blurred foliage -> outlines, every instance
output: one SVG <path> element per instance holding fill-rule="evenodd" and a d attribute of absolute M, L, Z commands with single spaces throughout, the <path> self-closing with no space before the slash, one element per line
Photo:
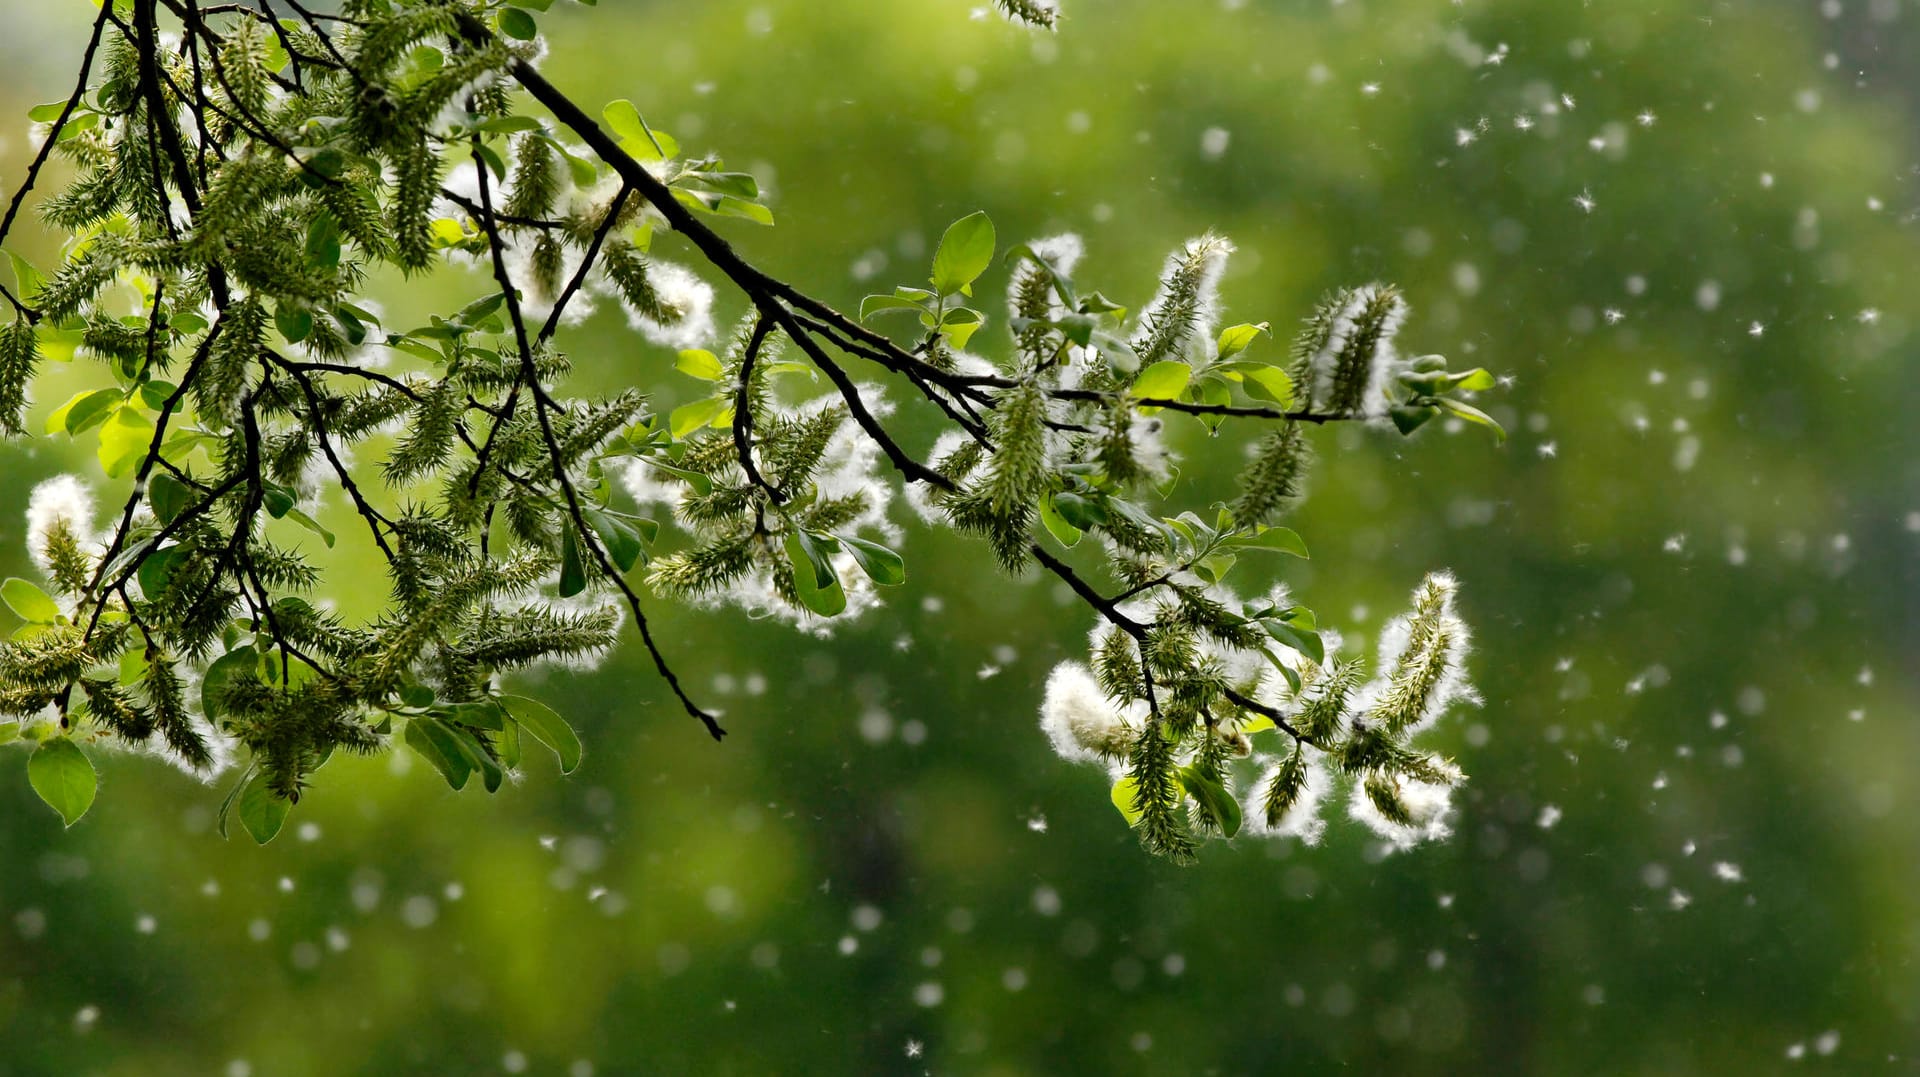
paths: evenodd
<path fill-rule="evenodd" d="M 1803 1064 L 1843 1072 L 1909 1068 L 1920 1007 L 1920 828 L 1912 783 L 1920 485 L 1914 429 L 1916 208 L 1915 4 L 1781 2 L 1538 4 L 1516 0 L 1070 4 L 1058 35 L 1033 37 L 965 4 L 714 0 L 550 12 L 548 72 L 584 101 L 628 96 L 682 141 L 751 165 L 778 206 L 779 228 L 734 233 L 744 251 L 849 309 L 895 264 L 919 265 L 946 220 L 985 207 L 1008 238 L 1077 229 L 1115 288 L 1145 289 L 1162 250 L 1211 226 L 1241 246 L 1225 288 L 1229 318 L 1306 310 L 1324 289 L 1378 275 L 1402 284 L 1422 343 L 1517 379 L 1490 407 L 1515 436 L 1496 454 L 1480 439 L 1325 431 L 1329 458 L 1296 524 L 1340 575 L 1284 566 L 1297 595 L 1366 629 L 1430 566 L 1451 565 L 1486 655 L 1472 663 L 1487 706 L 1437 735 L 1470 772 L 1453 841 L 1380 860 L 1350 824 L 1316 848 L 1245 842 L 1182 872 L 1143 859 L 1092 775 L 1060 764 L 1033 726 L 1044 672 L 1083 647 L 1089 623 L 1057 588 L 981 578 L 962 539 L 909 538 L 916 578 L 896 605 L 830 643 L 721 615 L 675 612 L 665 627 L 736 733 L 718 747 L 687 727 L 635 648 L 542 687 L 588 739 L 581 771 L 464 797 L 396 754 L 302 802 L 302 829 L 263 849 L 211 835 L 216 794 L 144 759 L 109 759 L 95 813 L 68 834 L 16 774 L 0 791 L 0 1074 L 665 1073 L 1739 1073 Z M 87 4 L 40 7 L 9 38 L 0 109 L 13 117 L 60 92 Z M 587 388 L 617 388 L 673 362 L 602 314 L 574 348 Z M 5 449 L 4 506 L 64 464 L 46 444 Z M 1189 429 L 1186 475 L 1224 488 L 1238 463 Z M 24 140 L 15 127 L 0 172 L 17 175 Z"/>

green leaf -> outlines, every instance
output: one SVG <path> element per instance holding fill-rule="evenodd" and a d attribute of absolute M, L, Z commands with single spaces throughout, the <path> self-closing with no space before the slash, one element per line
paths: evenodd
<path fill-rule="evenodd" d="M 1049 496 L 1041 499 L 1039 506 L 1039 514 L 1042 522 L 1050 534 L 1064 546 L 1071 548 L 1079 542 L 1083 536 L 1083 531 L 1070 523 L 1062 516 L 1056 504 L 1056 496 Z"/>
<path fill-rule="evenodd" d="M 97 457 L 106 475 L 115 478 L 121 477 L 134 470 L 135 464 L 143 458 L 152 442 L 155 428 L 154 421 L 137 408 L 124 405 L 114 411 L 101 430 Z"/>
<path fill-rule="evenodd" d="M 558 592 L 563 597 L 571 597 L 580 593 L 585 589 L 587 581 L 576 530 L 569 522 L 563 529 L 562 544 L 562 565 L 558 582 Z"/>
<path fill-rule="evenodd" d="M 285 514 L 285 518 L 297 524 L 320 537 L 325 545 L 329 548 L 333 547 L 336 541 L 336 536 L 307 513 L 297 508 L 289 508 Z"/>
<path fill-rule="evenodd" d="M 13 612 L 29 623 L 40 624 L 54 624 L 59 620 L 60 612 L 57 603 L 36 584 L 21 578 L 7 578 L 0 586 L 0 597 Z"/>
<path fill-rule="evenodd" d="M 1282 620 L 1268 618 L 1261 622 L 1271 636 L 1304 655 L 1319 665 L 1325 662 L 1324 644 L 1318 632 L 1297 627 Z"/>
<path fill-rule="evenodd" d="M 680 151 L 677 143 L 668 135 L 651 129 L 631 101 L 620 98 L 605 105 L 602 115 L 608 126 L 621 141 L 621 148 L 641 162 L 676 157 Z"/>
<path fill-rule="evenodd" d="M 1186 363 L 1174 360 L 1164 360 L 1154 363 L 1141 371 L 1129 391 L 1135 399 L 1176 400 L 1186 388 L 1191 377 L 1192 370 Z"/>
<path fill-rule="evenodd" d="M 291 803 L 273 792 L 264 772 L 259 772 L 247 781 L 239 796 L 236 806 L 240 822 L 249 835 L 261 846 L 270 842 L 280 831 L 291 808 Z"/>
<path fill-rule="evenodd" d="M 881 313 L 910 311 L 919 312 L 925 309 L 920 302 L 894 295 L 875 294 L 866 296 L 862 301 L 859 314 L 860 320 L 864 322 Z"/>
<path fill-rule="evenodd" d="M 1397 405 L 1389 408 L 1389 417 L 1402 436 L 1409 435 L 1439 414 L 1439 409 L 1431 405 Z"/>
<path fill-rule="evenodd" d="M 830 617 L 845 611 L 846 605 L 844 590 L 822 544 L 805 531 L 789 530 L 784 543 L 793 570 L 796 594 L 805 608 L 821 616 Z"/>
<path fill-rule="evenodd" d="M 42 742 L 28 761 L 29 784 L 43 801 L 58 813 L 67 827 L 74 825 L 91 807 L 97 788 L 97 776 L 93 766 L 81 749 L 66 736 L 57 736 Z"/>
<path fill-rule="evenodd" d="M 582 755 L 581 743 L 571 726 L 556 712 L 539 701 L 520 696 L 504 695 L 496 697 L 520 727 L 556 754 L 563 773 L 571 773 L 579 766 Z"/>
<path fill-rule="evenodd" d="M 218 702 L 221 692 L 229 681 L 239 677 L 258 679 L 259 653 L 251 645 L 234 648 L 211 663 L 203 674 L 201 689 L 201 712 L 211 719 L 220 717 L 226 712 Z"/>
<path fill-rule="evenodd" d="M 837 535 L 840 540 L 862 570 L 874 583 L 883 586 L 897 586 L 906 583 L 906 568 L 904 560 L 899 554 L 884 545 L 850 535 Z"/>
<path fill-rule="evenodd" d="M 125 401 L 125 395 L 121 390 L 110 388 L 80 391 L 49 416 L 46 431 L 49 435 L 62 431 L 75 435 L 104 420 L 114 407 Z"/>
<path fill-rule="evenodd" d="M 186 553 L 184 548 L 176 545 L 155 550 L 145 556 L 135 574 L 144 597 L 154 599 L 163 593 L 169 585 L 174 566 Z"/>
<path fill-rule="evenodd" d="M 724 368 L 719 358 L 710 351 L 703 349 L 687 349 L 679 351 L 675 365 L 676 369 L 693 377 L 709 381 L 716 381 L 722 376 Z"/>
<path fill-rule="evenodd" d="M 448 724 L 447 729 L 471 770 L 480 773 L 485 790 L 489 793 L 497 792 L 504 780 L 504 770 L 500 764 L 471 731 Z"/>
<path fill-rule="evenodd" d="M 1107 522 L 1107 514 L 1099 503 L 1073 492 L 1065 491 L 1054 494 L 1050 500 L 1053 508 L 1063 521 L 1078 531 L 1084 531 Z"/>
<path fill-rule="evenodd" d="M 1279 552 L 1306 559 L 1310 557 L 1308 550 L 1302 538 L 1294 530 L 1284 527 L 1261 527 L 1255 534 L 1242 538 L 1237 544 L 1246 548 Z"/>
<path fill-rule="evenodd" d="M 1218 778 L 1206 773 L 1194 764 L 1178 769 L 1177 774 L 1187 791 L 1201 806 L 1203 811 L 1218 824 L 1223 835 L 1230 838 L 1236 835 L 1242 824 L 1242 813 L 1239 804 L 1227 791 L 1224 785 Z"/>
<path fill-rule="evenodd" d="M 284 339 L 291 343 L 301 343 L 312 333 L 314 322 L 312 313 L 308 310 L 283 303 L 277 305 L 274 318 L 276 327 Z"/>
<path fill-rule="evenodd" d="M 1476 408 L 1459 401 L 1444 397 L 1434 399 L 1433 404 L 1465 420 L 1488 428 L 1494 433 L 1497 443 L 1503 443 L 1506 438 L 1504 428 L 1490 416 Z"/>
<path fill-rule="evenodd" d="M 403 735 L 405 743 L 434 767 L 454 790 L 463 789 L 474 767 L 459 744 L 453 730 L 444 723 L 430 716 L 420 715 L 408 720 Z"/>
<path fill-rule="evenodd" d="M 18 297 L 24 300 L 31 300 L 44 284 L 44 277 L 33 265 L 11 250 L 6 250 L 6 254 L 10 262 L 15 278 Z"/>
<path fill-rule="evenodd" d="M 1270 334 L 1270 324 L 1264 322 L 1256 324 L 1244 323 L 1223 329 L 1219 335 L 1217 343 L 1217 358 L 1224 360 L 1246 349 L 1262 334 Z"/>
<path fill-rule="evenodd" d="M 1274 403 L 1282 410 L 1292 409 L 1294 402 L 1294 386 L 1290 377 L 1277 367 L 1259 367 L 1241 371 L 1244 378 L 1243 384 L 1249 396 Z"/>
<path fill-rule="evenodd" d="M 51 123 L 59 119 L 66 110 L 69 101 L 64 99 L 34 106 L 28 110 L 27 117 L 32 123 Z"/>
<path fill-rule="evenodd" d="M 1138 783 L 1131 774 L 1120 777 L 1111 787 L 1110 798 L 1130 827 L 1138 826 L 1144 814 L 1137 809 Z"/>
<path fill-rule="evenodd" d="M 583 515 L 598 536 L 612 561 L 623 572 L 631 571 L 645 553 L 645 546 L 640 532 L 633 524 L 622 518 L 598 509 L 583 507 Z"/>
<path fill-rule="evenodd" d="M 531 15 L 517 7 L 510 7 L 501 10 L 498 15 L 499 30 L 506 36 L 516 40 L 526 41 L 531 40 L 537 35 L 537 25 Z"/>
<path fill-rule="evenodd" d="M 932 264 L 931 282 L 937 292 L 944 295 L 968 291 L 972 283 L 991 264 L 996 242 L 994 227 L 984 211 L 977 211 L 949 225 L 937 249 Z"/>
<path fill-rule="evenodd" d="M 718 416 L 730 409 L 731 403 L 725 397 L 711 397 L 683 405 L 673 410 L 669 416 L 669 427 L 675 439 L 685 439 L 693 433 L 714 423 Z"/>
<path fill-rule="evenodd" d="M 338 222 L 331 213 L 323 211 L 314 216 L 309 223 L 305 244 L 305 252 L 310 265 L 319 269 L 331 269 L 337 267 L 341 258 L 340 229 Z"/>
<path fill-rule="evenodd" d="M 947 312 L 943 317 L 939 332 L 947 338 L 953 348 L 964 349 L 971 336 L 983 326 L 984 318 L 979 312 L 970 308 L 961 307 Z"/>

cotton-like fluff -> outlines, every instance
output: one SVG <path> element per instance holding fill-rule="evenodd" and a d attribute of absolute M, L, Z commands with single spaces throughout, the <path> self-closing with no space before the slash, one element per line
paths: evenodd
<path fill-rule="evenodd" d="M 1286 761 L 1286 757 L 1265 759 L 1257 779 L 1244 790 L 1243 814 L 1246 832 L 1254 836 L 1273 838 L 1295 838 L 1308 845 L 1318 844 L 1324 835 L 1327 823 L 1322 808 L 1334 781 L 1323 752 L 1306 747 L 1303 757 L 1303 782 L 1299 792 L 1276 826 L 1270 826 L 1267 819 L 1268 792 Z"/>
<path fill-rule="evenodd" d="M 1086 666 L 1072 660 L 1058 664 L 1049 676 L 1040 712 L 1040 726 L 1058 756 L 1071 762 L 1105 764 L 1125 757 L 1140 729 L 1140 716 L 1121 709 L 1108 698 Z"/>
<path fill-rule="evenodd" d="M 752 617 L 783 621 L 818 637 L 830 637 L 837 627 L 857 619 L 883 602 L 880 594 L 852 554 L 843 548 L 828 555 L 846 598 L 846 609 L 830 618 L 794 607 L 778 592 L 771 572 L 759 566 L 710 591 L 686 596 L 685 602 L 700 608 L 735 607 Z M 882 449 L 850 419 L 845 419 L 829 440 L 811 478 L 821 498 L 832 499 L 859 495 L 863 500 L 862 510 L 838 530 L 888 542 L 897 541 L 901 531 L 888 517 L 895 485 L 882 476 Z M 638 504 L 674 507 L 676 524 L 690 535 L 700 536 L 702 531 L 678 511 L 686 490 L 686 486 L 642 460 L 629 465 L 622 477 L 625 485 Z M 891 415 L 892 407 L 880 387 L 869 383 L 855 386 L 870 413 L 879 419 Z M 811 416 L 842 401 L 837 394 L 828 394 L 792 408 L 779 409 L 783 418 Z"/>
<path fill-rule="evenodd" d="M 50 569 L 49 545 L 61 532 L 70 537 L 84 553 L 96 555 L 100 552 L 93 536 L 94 505 L 90 491 L 81 480 L 71 474 L 62 474 L 37 484 L 30 493 L 27 509 L 27 542 L 29 555 L 35 565 L 44 572 Z"/>
<path fill-rule="evenodd" d="M 1402 851 L 1424 842 L 1444 840 L 1451 835 L 1451 786 L 1403 778 L 1395 783 L 1400 804 L 1404 807 L 1407 817 L 1405 821 L 1397 821 L 1387 816 L 1376 803 L 1366 780 L 1353 783 L 1349 798 L 1349 816 L 1366 826 L 1394 851 Z"/>
<path fill-rule="evenodd" d="M 1309 399 L 1316 407 L 1347 411 L 1369 419 L 1386 415 L 1389 389 L 1405 365 L 1397 351 L 1395 339 L 1409 311 L 1406 302 L 1397 292 L 1381 284 L 1370 284 L 1343 291 L 1335 299 L 1337 306 L 1328 312 L 1323 345 L 1306 358 L 1312 386 Z M 1354 382 L 1361 386 L 1357 400 L 1342 401 L 1343 390 Z M 1364 372 L 1355 368 L 1364 362 Z"/>
<path fill-rule="evenodd" d="M 1377 649 L 1376 676 L 1355 693 L 1353 712 L 1387 723 L 1398 735 L 1411 736 L 1429 727 L 1455 703 L 1479 704 L 1480 698 L 1466 679 L 1465 660 L 1470 649 L 1470 630 L 1454 610 L 1458 583 L 1448 572 L 1431 573 L 1413 595 L 1412 611 L 1394 618 L 1382 630 Z"/>
<path fill-rule="evenodd" d="M 1021 259 L 1011 272 L 1008 289 L 1009 312 L 1016 317 L 1025 316 L 1056 317 L 1065 311 L 1057 290 L 1045 272 L 1029 260 Z M 1084 252 L 1083 240 L 1077 234 L 1063 233 L 1029 242 L 1027 246 L 1058 275 L 1070 278 Z M 1033 296 L 1041 294 L 1044 289 L 1044 309 L 1029 308 Z"/>
<path fill-rule="evenodd" d="M 1218 309 L 1218 289 L 1228 258 L 1236 248 L 1226 238 L 1209 233 L 1190 240 L 1167 257 L 1155 297 L 1141 310 L 1138 333 L 1131 344 L 1144 363 L 1169 359 L 1186 361 L 1198 368 L 1210 358 L 1214 324 Z"/>
<path fill-rule="evenodd" d="M 649 263 L 648 279 L 658 296 L 662 307 L 680 312 L 680 318 L 670 323 L 664 323 L 651 317 L 623 299 L 622 303 L 630 327 L 644 335 L 656 345 L 677 350 L 705 347 L 713 340 L 715 329 L 713 318 L 714 289 L 685 268 L 672 263 L 654 261 Z"/>
<path fill-rule="evenodd" d="M 902 489 L 902 496 L 909 509 L 926 525 L 935 526 L 945 523 L 944 512 L 932 502 L 933 489 L 924 483 L 907 482 Z M 972 440 L 972 436 L 963 430 L 947 430 L 938 437 L 927 457 L 935 466 Z M 963 483 L 977 469 L 977 465 L 953 477 L 956 483 Z"/>

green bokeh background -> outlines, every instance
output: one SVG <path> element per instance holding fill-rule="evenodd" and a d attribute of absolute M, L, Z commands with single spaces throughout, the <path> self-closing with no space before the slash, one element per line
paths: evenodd
<path fill-rule="evenodd" d="M 1432 739 L 1471 771 L 1452 842 L 1382 858 L 1357 826 L 1337 817 L 1321 847 L 1248 841 L 1178 870 L 1140 854 L 1095 773 L 1054 759 L 1033 721 L 1045 672 L 1081 652 L 1090 620 L 1057 586 L 994 576 L 981 546 L 909 528 L 910 583 L 890 607 L 826 642 L 734 616 L 660 610 L 668 651 L 734 732 L 716 746 L 668 702 L 637 645 L 537 686 L 588 738 L 587 763 L 565 779 L 542 757 L 500 795 L 458 794 L 402 756 L 332 762 L 276 843 L 223 842 L 210 831 L 221 794 L 140 757 L 107 756 L 98 805 L 66 833 L 26 787 L 23 751 L 0 748 L 0 1075 L 393 1074 L 1141 1073 L 1584 1074 L 1906 1073 L 1920 1070 L 1920 808 L 1915 786 L 1920 474 L 1916 459 L 1920 6 L 1908 0 L 1537 3 L 1526 0 L 1073 0 L 1060 35 L 1034 37 L 955 0 L 606 2 L 544 15 L 550 77 L 586 103 L 627 96 L 686 145 L 752 168 L 774 193 L 778 228 L 727 227 L 749 257 L 837 303 L 917 275 L 944 222 L 984 207 L 1006 240 L 1074 229 L 1090 252 L 1077 277 L 1137 306 L 1167 248 L 1209 227 L 1241 246 L 1224 289 L 1230 318 L 1290 324 L 1330 285 L 1391 277 L 1415 305 L 1404 342 L 1513 376 L 1488 405 L 1514 434 L 1502 449 L 1477 433 L 1322 431 L 1313 495 L 1294 521 L 1317 555 L 1285 577 L 1325 617 L 1368 637 L 1430 567 L 1460 575 L 1485 707 L 1453 716 Z M 0 46 L 0 115 L 59 95 L 91 10 L 76 1 L 19 7 Z M 689 384 L 608 310 L 568 340 L 585 389 L 641 384 L 668 406 Z M 91 467 L 89 446 L 43 439 L 0 448 L 0 570 L 25 575 L 20 509 L 39 478 Z M 1242 441 L 1180 432 L 1195 497 L 1223 491 Z M 390 291 L 395 318 L 477 296 L 481 282 L 451 276 Z M 378 580 L 345 544 L 334 562 L 344 605 Z M 0 143 L 7 184 L 22 172 L 24 119 Z"/>

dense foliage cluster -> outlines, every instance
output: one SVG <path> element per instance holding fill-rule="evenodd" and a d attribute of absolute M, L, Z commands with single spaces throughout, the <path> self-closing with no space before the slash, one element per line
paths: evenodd
<path fill-rule="evenodd" d="M 537 0 L 349 0 L 337 15 L 169 0 L 104 3 L 71 96 L 33 111 L 45 141 L 0 224 L 2 242 L 51 158 L 71 166 L 72 182 L 37 208 L 67 239 L 60 264 L 43 272 L 17 256 L 0 339 L 0 427 L 22 433 L 39 364 L 89 363 L 95 384 L 49 412 L 47 435 L 91 439 L 116 507 L 102 523 L 88 483 L 62 476 L 34 492 L 28 545 L 43 581 L 7 580 L 4 599 L 27 625 L 0 647 L 0 737 L 32 740 L 33 786 L 71 822 L 92 802 L 93 774 L 81 743 L 145 745 L 202 774 L 241 767 L 227 805 L 264 842 L 333 751 L 376 751 L 397 735 L 455 785 L 499 786 L 529 735 L 575 765 L 580 745 L 551 709 L 503 691 L 503 679 L 534 664 L 590 660 L 632 620 L 679 705 L 718 739 L 719 721 L 685 692 L 649 627 L 645 604 L 656 597 L 777 613 L 815 631 L 858 614 L 906 579 L 888 467 L 924 521 L 979 536 L 1007 571 L 1038 567 L 1066 582 L 1101 619 L 1091 664 L 1055 672 L 1043 722 L 1063 753 L 1112 763 L 1118 801 L 1152 851 L 1187 858 L 1195 833 L 1233 835 L 1242 825 L 1231 769 L 1263 729 L 1289 741 L 1257 784 L 1256 827 L 1297 832 L 1329 769 L 1355 776 L 1360 804 L 1401 840 L 1442 832 L 1444 792 L 1459 772 L 1406 742 L 1464 690 L 1451 580 L 1431 577 L 1387 640 L 1372 683 L 1283 589 L 1242 601 L 1222 583 L 1242 555 L 1307 554 L 1299 535 L 1273 523 L 1300 495 L 1311 424 L 1389 421 L 1406 434 L 1440 414 L 1492 425 L 1458 395 L 1490 387 L 1490 376 L 1395 350 L 1406 303 L 1383 285 L 1339 291 L 1312 314 L 1288 357 L 1264 358 L 1267 323 L 1216 326 L 1227 240 L 1206 234 L 1179 247 L 1138 314 L 1077 282 L 1080 240 L 1064 235 L 1002 250 L 984 213 L 947 229 L 926 280 L 869 298 L 853 319 L 745 262 L 713 229 L 714 218 L 772 224 L 753 176 L 686 152 L 624 100 L 591 117 L 538 72 Z M 660 358 L 711 391 L 663 414 L 638 390 L 595 399 L 568 392 L 562 331 L 597 302 L 617 303 Z M 1231 503 L 1189 510 L 1162 433 L 1169 418 L 1261 429 Z M 327 503 L 351 507 L 355 542 L 386 566 L 387 611 L 363 624 L 338 617 L 311 549 L 343 540 L 321 523 Z M 476 286 L 472 302 L 406 329 L 383 324 L 380 283 L 464 264 Z M 746 298 L 745 318 L 716 341 L 713 287 L 653 250 L 673 232 Z M 1009 347 L 992 359 L 967 350 L 988 319 L 973 289 L 997 263 L 1007 266 Z M 930 454 L 911 453 L 894 434 L 907 409 L 943 429 Z M 1052 3 L 1000 3 L 1011 17 L 1051 29 Z M 875 329 L 897 315 L 918 326 L 904 343 Z"/>

